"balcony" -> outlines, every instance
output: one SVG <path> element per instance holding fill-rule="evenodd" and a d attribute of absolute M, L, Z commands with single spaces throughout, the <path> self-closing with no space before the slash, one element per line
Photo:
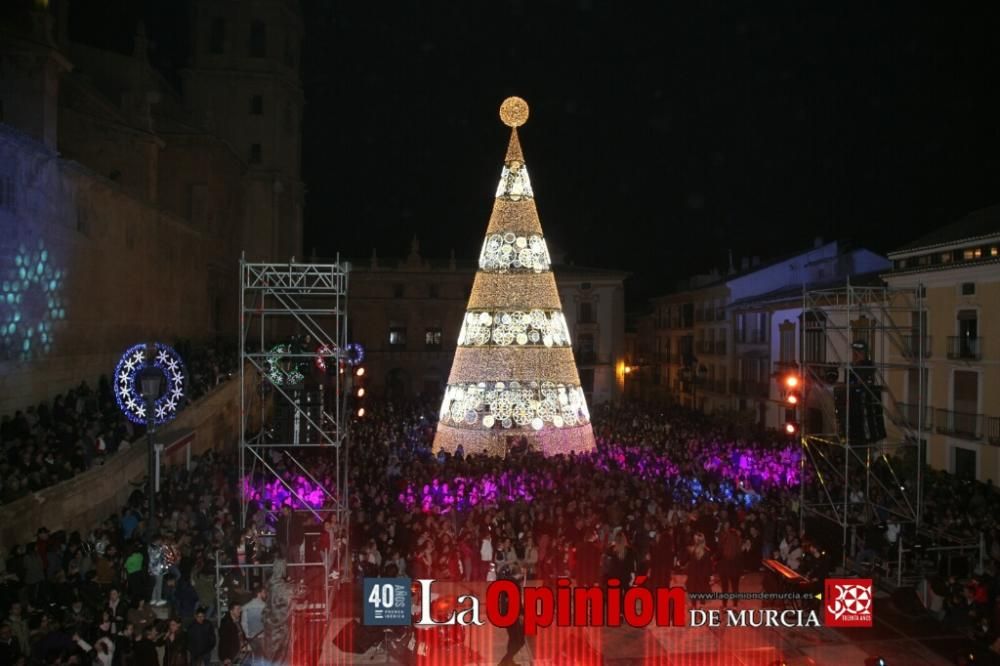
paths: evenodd
<path fill-rule="evenodd" d="M 931 430 L 933 422 L 933 408 L 929 406 L 925 405 L 923 411 L 923 418 L 921 422 L 920 417 L 920 410 L 919 405 L 910 403 L 898 403 L 899 411 L 899 425 L 915 430 L 922 427 L 923 430 Z"/>
<path fill-rule="evenodd" d="M 987 438 L 990 444 L 996 445 L 1000 446 L 1000 417 L 988 417 L 986 421 L 987 434 Z"/>
<path fill-rule="evenodd" d="M 965 413 L 942 409 L 936 409 L 935 427 L 938 433 L 953 435 L 962 438 L 979 440 L 983 438 L 986 419 L 983 414 Z"/>
<path fill-rule="evenodd" d="M 902 336 L 902 350 L 904 357 L 912 359 L 919 358 L 921 353 L 924 359 L 931 357 L 932 343 L 932 337 L 927 335 L 921 336 L 914 334 L 907 334 Z"/>
<path fill-rule="evenodd" d="M 952 336 L 948 338 L 948 358 L 953 360 L 957 359 L 964 360 L 981 360 L 982 343 L 983 339 L 979 337 L 959 336 Z"/>

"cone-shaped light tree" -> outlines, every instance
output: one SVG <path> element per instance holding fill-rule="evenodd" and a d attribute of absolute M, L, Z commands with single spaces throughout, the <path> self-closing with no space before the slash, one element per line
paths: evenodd
<path fill-rule="evenodd" d="M 528 105 L 521 99 L 513 96 L 502 103 L 499 116 L 512 131 L 493 208 L 444 397 L 433 449 L 454 452 L 461 446 L 464 452 L 504 456 L 509 447 L 525 439 L 530 447 L 549 455 L 593 450 L 595 444 L 588 410 L 578 374 L 568 331 L 517 132 L 528 118 Z"/>

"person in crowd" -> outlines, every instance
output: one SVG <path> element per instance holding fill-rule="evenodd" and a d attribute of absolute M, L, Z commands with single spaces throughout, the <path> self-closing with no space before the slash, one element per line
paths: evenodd
<path fill-rule="evenodd" d="M 208 621 L 205 607 L 199 607 L 196 611 L 194 621 L 188 626 L 188 647 L 190 654 L 190 666 L 209 666 L 212 651 L 216 643 L 216 634 L 214 625 Z"/>
<path fill-rule="evenodd" d="M 700 531 L 694 534 L 692 543 L 688 548 L 689 556 L 687 564 L 687 578 L 685 586 L 686 590 L 689 594 L 705 594 L 711 592 L 711 580 L 713 568 L 712 561 L 705 537 Z M 690 601 L 694 607 L 705 604 L 705 600 L 691 596 Z"/>
<path fill-rule="evenodd" d="M 189 645 L 187 633 L 182 628 L 181 622 L 178 618 L 174 617 L 169 619 L 167 625 L 167 629 L 162 639 L 164 650 L 163 666 L 188 666 L 189 662 Z"/>
<path fill-rule="evenodd" d="M 742 537 L 740 531 L 727 521 L 723 526 L 718 545 L 719 550 L 718 571 L 722 592 L 738 594 L 740 590 L 740 581 L 743 571 L 743 564 Z M 733 607 L 738 606 L 739 602 L 738 598 L 733 598 Z M 726 607 L 728 599 L 724 597 L 721 606 Z"/>
<path fill-rule="evenodd" d="M 262 654 L 263 643 L 264 621 L 263 617 L 267 605 L 268 589 L 262 586 L 258 586 L 255 591 L 254 597 L 242 607 L 241 616 L 241 625 L 243 636 L 254 654 Z"/>
<path fill-rule="evenodd" d="M 239 604 L 233 604 L 223 618 L 220 624 L 218 634 L 218 657 L 224 666 L 230 666 L 242 654 L 246 641 L 241 622 L 241 613 L 242 609 Z"/>

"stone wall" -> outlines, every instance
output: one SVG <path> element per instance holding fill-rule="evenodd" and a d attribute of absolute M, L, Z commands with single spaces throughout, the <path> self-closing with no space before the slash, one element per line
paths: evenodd
<path fill-rule="evenodd" d="M 218 256 L 208 235 L 179 218 L 124 193 L 119 185 L 73 162 L 62 160 L 35 141 L 0 123 L 0 179 L 8 182 L 15 196 L 0 202 L 0 393 L 0 413 L 4 414 L 49 399 L 84 380 L 93 385 L 101 374 L 110 374 L 121 352 L 131 344 L 150 339 L 171 343 L 180 338 L 202 341 L 214 335 L 209 267 Z M 236 261 L 221 268 L 236 276 Z"/>
<path fill-rule="evenodd" d="M 52 532 L 62 529 L 88 531 L 110 514 L 119 512 L 130 494 L 146 475 L 147 461 L 145 439 L 141 438 L 128 449 L 109 458 L 104 464 L 64 482 L 0 507 L 0 551 L 8 551 L 16 544 L 32 540 L 39 526 L 45 526 Z M 187 430 L 194 431 L 192 454 L 197 455 L 209 450 L 226 451 L 234 449 L 239 436 L 240 420 L 239 379 L 233 379 L 221 385 L 193 405 L 188 406 L 169 426 L 158 433 L 158 441 L 170 442 L 175 434 Z M 247 389 L 252 391 L 257 382 L 248 375 Z M 184 456 L 174 456 L 173 460 L 183 464 Z"/>

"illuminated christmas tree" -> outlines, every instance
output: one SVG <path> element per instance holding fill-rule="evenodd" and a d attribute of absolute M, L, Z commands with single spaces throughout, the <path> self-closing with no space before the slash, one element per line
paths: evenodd
<path fill-rule="evenodd" d="M 568 331 L 517 132 L 528 118 L 528 106 L 522 98 L 510 97 L 501 105 L 500 118 L 512 131 L 493 208 L 444 397 L 433 449 L 454 452 L 460 445 L 466 454 L 483 452 L 502 457 L 510 447 L 526 440 L 529 446 L 547 455 L 593 450 L 594 439 L 588 410 L 578 374 Z"/>

